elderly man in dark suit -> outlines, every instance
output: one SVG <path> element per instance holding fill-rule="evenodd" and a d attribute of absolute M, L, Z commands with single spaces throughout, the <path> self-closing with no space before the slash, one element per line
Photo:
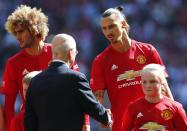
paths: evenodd
<path fill-rule="evenodd" d="M 54 37 L 52 44 L 53 60 L 48 69 L 44 71 L 32 79 L 26 95 L 26 108 L 24 120 L 25 131 L 81 131 L 82 129 L 84 118 L 84 113 L 88 114 L 95 119 L 107 126 L 110 127 L 112 122 L 110 110 L 104 108 L 96 99 L 92 93 L 85 75 L 79 72 L 71 70 L 69 67 L 74 63 L 77 52 L 76 47 L 76 43 L 74 39 L 70 36 L 66 34 L 59 34 Z"/>

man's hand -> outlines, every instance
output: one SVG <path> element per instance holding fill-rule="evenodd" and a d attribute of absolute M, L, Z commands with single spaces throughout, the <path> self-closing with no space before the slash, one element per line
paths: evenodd
<path fill-rule="evenodd" d="M 108 117 L 108 121 L 109 119 L 108 125 L 101 124 L 101 128 L 112 128 L 113 122 L 113 117 L 110 109 L 106 109 L 106 110 Z"/>

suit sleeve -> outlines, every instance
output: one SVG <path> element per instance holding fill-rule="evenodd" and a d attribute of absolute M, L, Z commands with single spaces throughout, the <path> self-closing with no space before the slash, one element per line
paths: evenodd
<path fill-rule="evenodd" d="M 89 116 L 88 114 L 84 114 L 84 124 L 86 125 L 90 125 Z M 75 70 L 79 72 L 80 72 L 79 66 L 78 65 L 76 61 L 75 61 L 72 66 L 71 69 Z"/>
<path fill-rule="evenodd" d="M 36 116 L 32 103 L 31 96 L 32 98 L 32 82 L 31 82 L 27 91 L 26 98 L 26 104 L 24 118 L 24 125 L 25 131 L 38 131 L 37 117 Z"/>
<path fill-rule="evenodd" d="M 178 104 L 176 115 L 174 121 L 175 126 L 177 131 L 187 131 L 187 119 L 186 114 L 184 110 L 184 109 L 181 104 Z"/>
<path fill-rule="evenodd" d="M 85 76 L 84 75 L 80 75 L 82 76 L 78 77 L 78 82 L 77 80 L 75 87 L 76 85 L 77 89 L 76 95 L 84 111 L 84 113 L 86 113 L 93 117 L 93 118 L 106 125 L 107 125 L 109 120 L 108 121 L 108 116 L 106 111 L 105 110 L 105 109 L 96 99 L 91 90 L 89 86 L 89 84 Z"/>

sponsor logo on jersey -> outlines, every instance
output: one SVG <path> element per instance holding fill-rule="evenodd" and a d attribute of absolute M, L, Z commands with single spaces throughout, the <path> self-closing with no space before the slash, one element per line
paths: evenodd
<path fill-rule="evenodd" d="M 30 72 L 26 69 L 24 69 L 22 73 L 23 77 L 24 76 Z"/>
<path fill-rule="evenodd" d="M 146 60 L 145 56 L 141 55 L 139 55 L 136 59 L 136 60 L 139 64 L 143 64 L 147 61 Z"/>
<path fill-rule="evenodd" d="M 173 118 L 173 114 L 171 110 L 167 109 L 166 109 L 162 111 L 161 116 L 164 120 L 169 120 Z"/>
<path fill-rule="evenodd" d="M 141 84 L 141 81 L 136 80 L 138 81 L 133 81 L 124 83 L 120 85 L 118 85 L 118 88 L 122 88 L 130 86 L 132 86 L 136 85 Z"/>
<path fill-rule="evenodd" d="M 155 122 L 147 122 L 147 123 L 142 125 L 139 129 L 143 130 L 152 131 L 162 131 L 160 130 L 164 131 L 165 130 L 165 126 L 159 124 Z"/>
<path fill-rule="evenodd" d="M 140 72 L 142 71 L 138 71 L 130 70 L 129 71 L 125 71 L 125 73 L 118 75 L 117 80 L 118 81 L 125 80 L 129 81 L 130 80 L 136 79 L 134 78 L 140 76 Z"/>
<path fill-rule="evenodd" d="M 144 116 L 143 115 L 140 111 L 137 116 L 137 118 Z"/>
<path fill-rule="evenodd" d="M 118 68 L 118 66 L 114 64 L 113 64 L 111 68 L 111 72 L 112 71 Z"/>

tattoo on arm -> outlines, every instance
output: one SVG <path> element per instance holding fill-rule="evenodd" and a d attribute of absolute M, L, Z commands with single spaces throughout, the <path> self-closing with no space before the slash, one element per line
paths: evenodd
<path fill-rule="evenodd" d="M 98 90 L 94 92 L 94 94 L 97 99 L 100 103 L 103 103 L 104 95 L 104 90 Z"/>

